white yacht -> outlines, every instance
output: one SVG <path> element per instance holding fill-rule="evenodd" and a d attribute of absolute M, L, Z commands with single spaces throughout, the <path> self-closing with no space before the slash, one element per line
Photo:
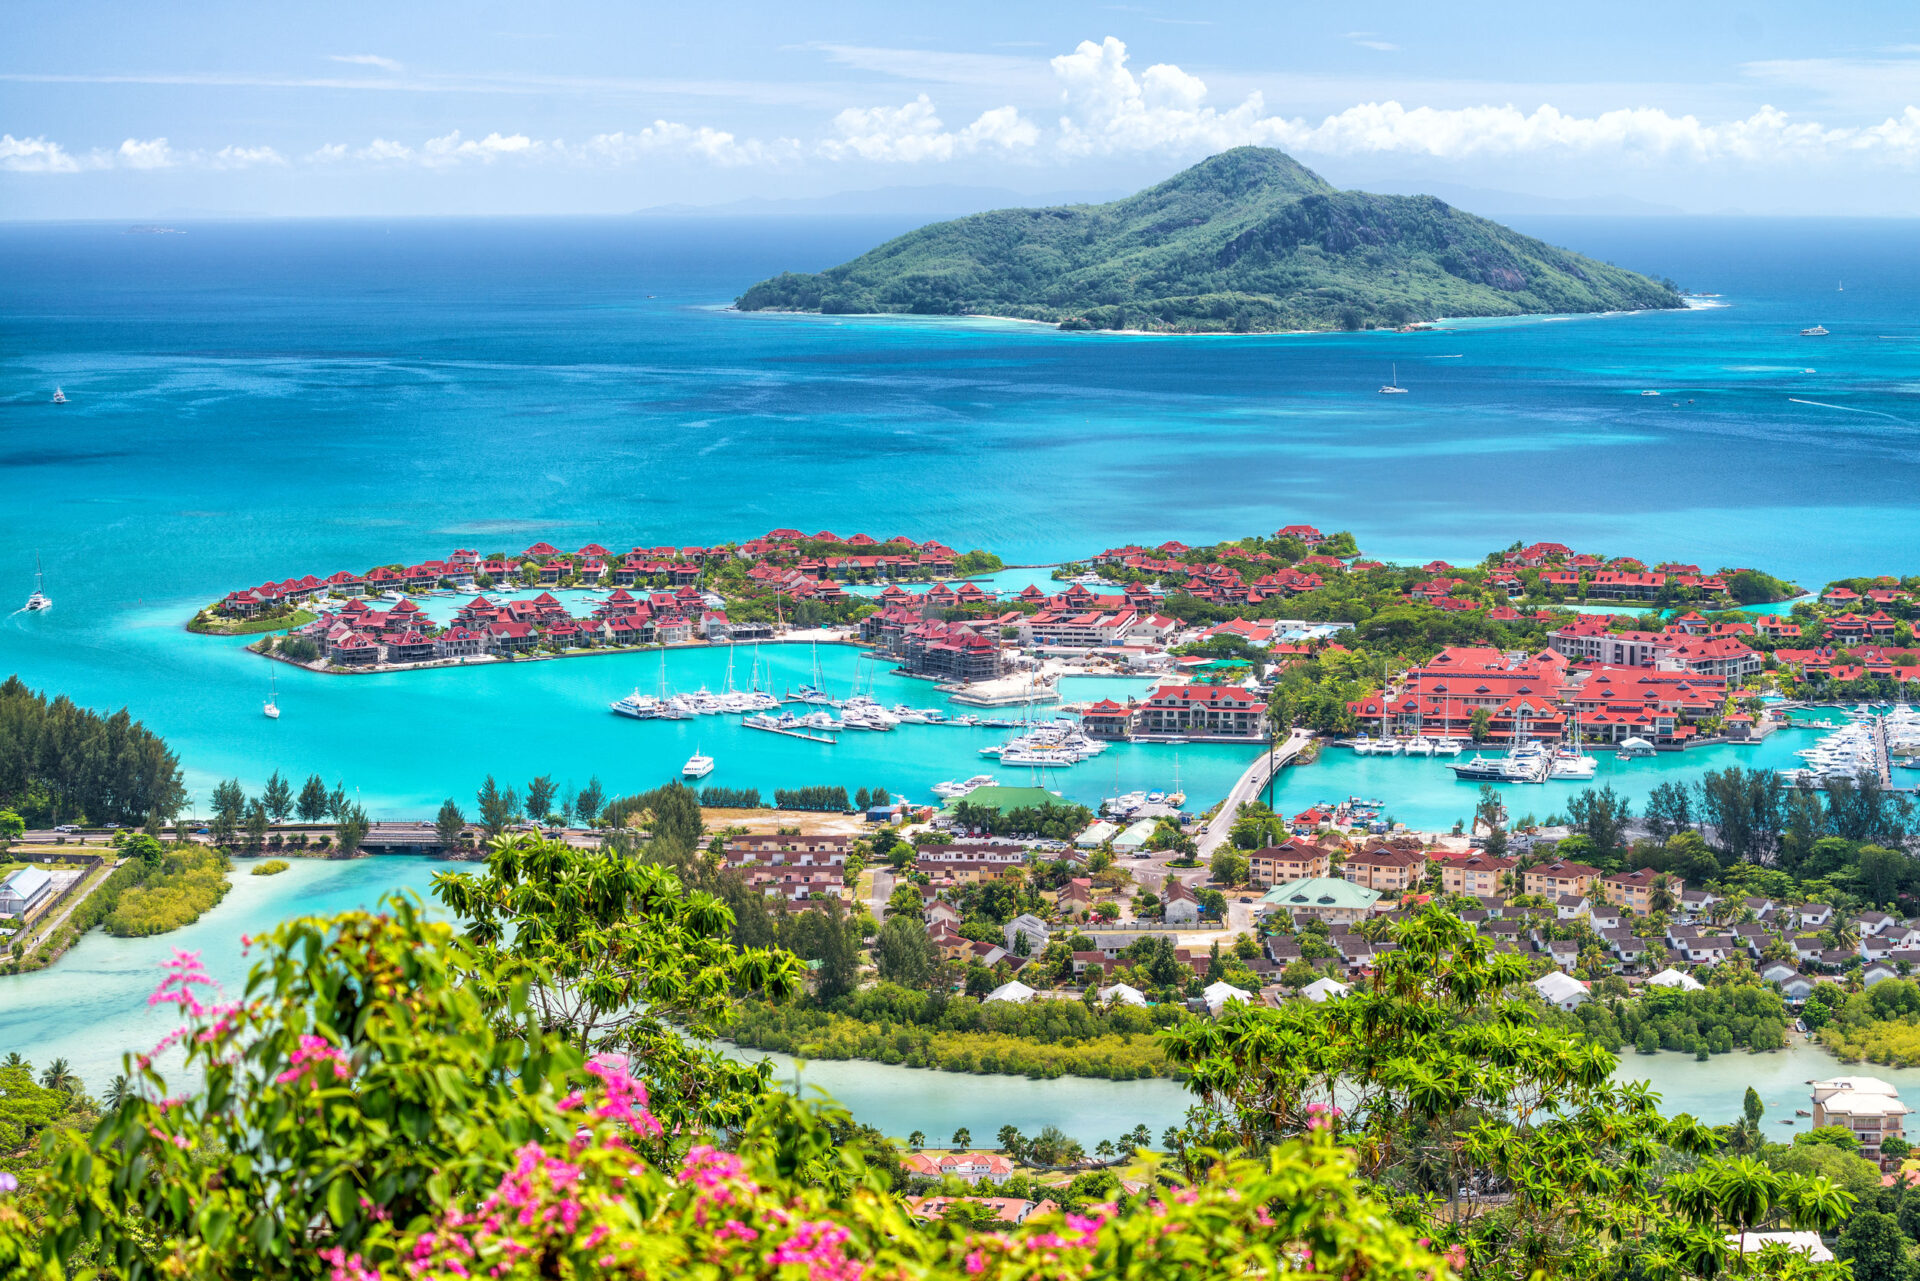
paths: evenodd
<path fill-rule="evenodd" d="M 931 790 L 935 795 L 945 799 L 954 799 L 965 796 L 978 788 L 997 785 L 997 778 L 991 775 L 979 774 L 962 781 L 950 781 L 934 784 Z"/>
<path fill-rule="evenodd" d="M 1814 337 L 1819 336 L 1826 336 L 1831 332 L 1823 326 L 1816 324 L 1815 326 L 1799 330 L 1800 336 Z"/>
<path fill-rule="evenodd" d="M 1431 756 L 1435 754 L 1435 742 L 1421 734 L 1417 734 L 1405 741 L 1404 746 L 1404 753 L 1409 756 Z"/>
<path fill-rule="evenodd" d="M 695 754 L 689 758 L 683 767 L 682 773 L 685 778 L 701 778 L 711 773 L 715 767 L 715 759 L 696 750 Z"/>
<path fill-rule="evenodd" d="M 662 700 L 652 695 L 643 694 L 636 688 L 633 693 L 610 704 L 610 710 L 615 714 L 638 719 L 655 718 L 661 716 Z"/>
<path fill-rule="evenodd" d="M 51 404 L 63 404 L 68 403 L 68 398 L 66 398 L 62 389 L 57 386 L 52 398 Z"/>
<path fill-rule="evenodd" d="M 277 705 L 277 682 L 274 674 L 270 673 L 270 690 L 269 695 L 263 706 L 263 714 L 268 718 L 277 720 L 280 716 L 280 710 Z"/>
<path fill-rule="evenodd" d="M 1549 776 L 1555 780 L 1584 781 L 1593 779 L 1597 771 L 1597 760 L 1593 756 L 1582 753 L 1575 749 L 1563 749 L 1554 757 Z"/>
<path fill-rule="evenodd" d="M 1458 756 L 1464 749 L 1465 745 L 1460 739 L 1448 736 L 1444 736 L 1433 740 L 1433 754 L 1437 756 Z"/>
<path fill-rule="evenodd" d="M 39 558 L 36 553 L 35 588 L 27 600 L 23 608 L 27 612 L 43 611 L 51 608 L 52 602 L 43 592 L 43 577 Z"/>
<path fill-rule="evenodd" d="M 1379 394 L 1409 394 L 1409 389 L 1399 387 L 1397 383 L 1397 363 L 1392 368 L 1392 377 L 1390 383 L 1379 388 Z"/>

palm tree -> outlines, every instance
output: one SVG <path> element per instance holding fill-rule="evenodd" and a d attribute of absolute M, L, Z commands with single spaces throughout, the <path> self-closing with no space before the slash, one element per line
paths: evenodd
<path fill-rule="evenodd" d="M 131 1082 L 124 1074 L 115 1074 L 106 1090 L 105 1101 L 109 1107 L 117 1109 L 135 1095 Z"/>
<path fill-rule="evenodd" d="M 80 1080 L 72 1071 L 69 1062 L 64 1058 L 56 1058 L 41 1075 L 40 1083 L 45 1089 L 65 1091 L 70 1094 L 78 1094 L 83 1086 Z"/>
<path fill-rule="evenodd" d="M 917 1151 L 924 1147 L 926 1142 L 924 1132 L 915 1129 L 908 1137 L 909 1146 Z"/>
<path fill-rule="evenodd" d="M 1669 913 L 1677 906 L 1677 899 L 1672 887 L 1671 877 L 1663 873 L 1654 880 L 1649 897 L 1649 913 Z"/>
<path fill-rule="evenodd" d="M 4 1060 L 0 1060 L 0 1069 L 23 1069 L 30 1072 L 32 1064 L 16 1051 L 8 1053 Z"/>
<path fill-rule="evenodd" d="M 971 1146 L 971 1137 L 970 1130 L 964 1126 L 955 1131 L 951 1141 L 953 1149 L 965 1149 Z"/>

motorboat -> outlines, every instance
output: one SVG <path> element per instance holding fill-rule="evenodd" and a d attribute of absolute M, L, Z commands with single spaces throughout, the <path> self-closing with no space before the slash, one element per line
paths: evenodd
<path fill-rule="evenodd" d="M 1513 762 L 1503 757 L 1484 757 L 1477 754 L 1465 764 L 1454 764 L 1447 767 L 1455 773 L 1457 779 L 1472 781 L 1489 781 L 1502 782 L 1517 781 L 1513 771 Z"/>
<path fill-rule="evenodd" d="M 1823 326 L 1816 324 L 1816 325 L 1799 331 L 1800 336 L 1807 337 L 1827 336 L 1830 331 Z"/>
<path fill-rule="evenodd" d="M 1639 394 L 1643 397 L 1658 397 L 1662 394 L 1656 390 L 1644 390 Z"/>
<path fill-rule="evenodd" d="M 714 770 L 716 764 L 715 759 L 696 750 L 695 754 L 689 758 L 683 767 L 682 773 L 685 778 L 699 778 L 707 776 Z"/>
<path fill-rule="evenodd" d="M 995 775 L 979 774 L 962 781 L 950 781 L 934 784 L 931 789 L 935 795 L 945 799 L 958 799 L 982 787 L 998 785 Z"/>
<path fill-rule="evenodd" d="M 631 694 L 610 704 L 610 710 L 615 714 L 637 719 L 649 719 L 659 717 L 662 713 L 662 701 L 657 697 L 641 693 L 637 688 Z"/>

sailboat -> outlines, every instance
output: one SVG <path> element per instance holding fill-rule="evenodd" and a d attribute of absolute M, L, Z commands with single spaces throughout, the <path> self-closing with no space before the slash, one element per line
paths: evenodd
<path fill-rule="evenodd" d="M 1392 369 L 1392 379 L 1389 384 L 1381 386 L 1379 390 L 1379 394 L 1409 394 L 1409 389 L 1399 387 L 1397 383 L 1397 364 L 1393 364 Z"/>
<path fill-rule="evenodd" d="M 36 552 L 36 584 L 34 590 L 25 603 L 24 610 L 28 612 L 44 611 L 51 608 L 52 602 L 43 592 L 42 572 L 39 557 Z"/>
<path fill-rule="evenodd" d="M 270 673 L 270 691 L 269 696 L 263 706 L 263 714 L 268 718 L 277 720 L 280 716 L 280 710 L 277 705 L 277 679 L 275 675 Z"/>
<path fill-rule="evenodd" d="M 66 398 L 62 389 L 57 386 L 52 398 L 51 404 L 63 404 L 68 403 L 68 398 Z"/>
<path fill-rule="evenodd" d="M 1844 281 L 1838 282 L 1836 292 L 1844 292 Z"/>

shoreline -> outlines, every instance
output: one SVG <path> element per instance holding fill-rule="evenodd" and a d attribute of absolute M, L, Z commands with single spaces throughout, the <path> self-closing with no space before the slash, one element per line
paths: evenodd
<path fill-rule="evenodd" d="M 1509 321 L 1527 323 L 1699 312 L 1727 308 L 1726 302 L 1700 307 L 1684 301 L 1677 307 L 1599 310 L 1586 312 L 1527 312 L 1480 316 L 1440 316 L 1402 326 L 1355 329 L 1278 329 L 1254 331 L 1109 329 L 1105 328 L 1067 329 L 1062 321 L 981 313 L 928 314 L 907 312 L 854 312 L 829 314 L 822 311 L 771 307 L 742 310 L 730 302 L 712 307 L 716 312 L 745 316 L 770 315 L 815 317 L 831 320 L 888 320 L 943 321 L 982 320 L 1036 326 L 1063 334 L 1169 338 L 1224 338 L 1253 339 L 1292 337 L 1358 336 L 1363 334 L 1392 335 L 1456 332 L 1455 327 L 1469 322 L 1478 328 L 1488 323 Z"/>

